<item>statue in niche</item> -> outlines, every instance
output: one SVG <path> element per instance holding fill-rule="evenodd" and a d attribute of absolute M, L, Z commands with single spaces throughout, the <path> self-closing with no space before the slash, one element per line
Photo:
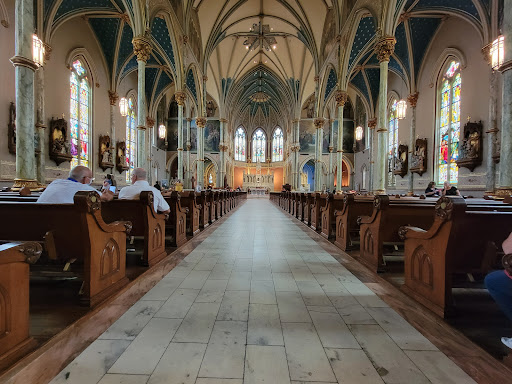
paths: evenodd
<path fill-rule="evenodd" d="M 16 154 L 16 107 L 14 103 L 15 102 L 11 102 L 9 108 L 9 112 L 8 135 L 8 147 L 9 153 L 14 154 Z"/>
<path fill-rule="evenodd" d="M 418 173 L 421 176 L 427 169 L 427 139 L 421 139 L 417 138 L 416 141 L 414 151 L 412 155 L 411 162 L 411 166 L 410 170 L 414 173 Z"/>
<path fill-rule="evenodd" d="M 303 172 L 301 174 L 301 185 L 303 185 L 303 186 L 308 184 L 308 177 L 307 173 Z"/>
<path fill-rule="evenodd" d="M 70 146 L 67 139 L 67 123 L 64 118 L 58 119 L 51 119 L 50 126 L 50 158 L 55 161 L 57 165 L 65 161 L 71 161 L 72 155 L 70 152 Z M 77 150 L 76 150 L 78 155 L 78 148 Z"/>
<path fill-rule="evenodd" d="M 209 100 L 206 105 L 207 118 L 208 117 L 213 117 L 215 114 L 217 108 L 212 100 Z"/>
<path fill-rule="evenodd" d="M 121 173 L 124 171 L 129 169 L 129 168 L 126 155 L 126 144 L 123 140 L 122 142 L 118 142 L 116 146 L 116 167 L 119 173 Z"/>
<path fill-rule="evenodd" d="M 109 168 L 114 168 L 113 159 L 113 155 L 111 145 L 111 141 L 110 136 L 106 135 L 104 136 L 100 136 L 99 140 L 99 144 L 100 148 L 99 153 L 100 164 L 99 165 L 104 171 Z"/>
<path fill-rule="evenodd" d="M 403 177 L 407 174 L 408 168 L 408 147 L 409 146 L 400 144 L 398 148 L 397 155 L 395 158 L 395 164 L 393 172 L 393 174 L 402 176 Z"/>
<path fill-rule="evenodd" d="M 460 144 L 459 158 L 456 163 L 460 167 L 465 167 L 473 171 L 475 167 L 482 163 L 482 148 L 483 150 L 482 135 L 483 127 L 481 122 L 477 123 L 468 122 L 463 129 L 463 138 Z"/>

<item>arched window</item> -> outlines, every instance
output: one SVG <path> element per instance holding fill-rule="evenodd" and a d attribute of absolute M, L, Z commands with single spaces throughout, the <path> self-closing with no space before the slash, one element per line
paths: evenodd
<path fill-rule="evenodd" d="M 71 163 L 71 168 L 80 165 L 89 167 L 90 163 L 90 150 L 89 146 L 90 134 L 90 98 L 91 94 L 87 72 L 80 60 L 75 60 L 72 65 L 70 80 L 70 122 L 71 154 L 73 157 Z"/>
<path fill-rule="evenodd" d="M 389 125 L 388 148 L 388 186 L 394 186 L 396 183 L 396 178 L 393 173 L 395 165 L 395 160 L 397 156 L 398 144 L 398 128 L 397 107 L 398 101 L 394 100 L 389 111 Z"/>
<path fill-rule="evenodd" d="M 129 167 L 126 173 L 126 182 L 130 182 L 132 173 L 137 164 L 137 127 L 134 104 L 131 96 L 128 100 L 128 113 L 126 117 L 126 161 Z"/>
<path fill-rule="evenodd" d="M 245 130 L 241 127 L 239 127 L 236 132 L 235 135 L 235 160 L 238 161 L 246 161 L 246 137 Z"/>
<path fill-rule="evenodd" d="M 264 131 L 260 128 L 258 128 L 253 135 L 252 146 L 252 162 L 265 162 L 266 148 L 266 137 Z"/>
<path fill-rule="evenodd" d="M 273 145 L 272 161 L 274 162 L 283 161 L 283 133 L 282 129 L 279 127 L 274 131 L 273 140 Z"/>
<path fill-rule="evenodd" d="M 440 108 L 439 114 L 440 118 L 438 126 L 437 139 L 437 181 L 440 185 L 446 181 L 456 185 L 458 179 L 458 168 L 456 162 L 458 158 L 459 150 L 460 122 L 461 84 L 460 63 L 455 61 L 451 61 L 439 84 Z"/>

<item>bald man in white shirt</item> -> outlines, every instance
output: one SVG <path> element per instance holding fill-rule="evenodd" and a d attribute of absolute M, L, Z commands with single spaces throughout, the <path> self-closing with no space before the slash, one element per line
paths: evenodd
<path fill-rule="evenodd" d="M 156 212 L 169 213 L 170 211 L 170 207 L 163 197 L 160 191 L 154 187 L 150 186 L 146 179 L 147 175 L 146 171 L 142 168 L 136 168 L 133 172 L 131 177 L 132 185 L 122 188 L 119 193 L 119 199 L 135 200 L 140 198 L 140 193 L 143 191 L 149 191 L 153 192 L 154 198 L 154 208 Z"/>
<path fill-rule="evenodd" d="M 37 200 L 38 203 L 57 204 L 74 204 L 74 195 L 79 191 L 98 191 L 90 185 L 94 179 L 92 176 L 92 172 L 88 167 L 82 166 L 77 166 L 70 170 L 68 179 L 59 179 L 52 181 Z M 106 191 L 100 194 L 100 201 L 109 201 L 113 199 L 113 193 L 109 191 Z"/>

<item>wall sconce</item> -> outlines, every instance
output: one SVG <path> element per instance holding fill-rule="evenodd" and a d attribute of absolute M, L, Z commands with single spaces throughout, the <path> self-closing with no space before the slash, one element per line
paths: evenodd
<path fill-rule="evenodd" d="M 406 116 L 406 114 L 407 104 L 405 100 L 400 100 L 397 104 L 397 118 L 400 120 L 404 119 Z"/>
<path fill-rule="evenodd" d="M 41 39 L 39 39 L 37 35 L 33 33 L 33 60 L 39 67 L 43 66 L 44 62 L 44 58 L 45 50 L 44 45 Z"/>
<path fill-rule="evenodd" d="M 495 40 L 493 42 L 490 49 L 491 63 L 493 70 L 497 70 L 503 65 L 504 59 L 504 38 L 506 38 L 502 35 Z"/>
<path fill-rule="evenodd" d="M 120 100 L 119 104 L 120 112 L 123 117 L 127 116 L 128 112 L 128 100 L 124 97 L 123 96 Z"/>
<path fill-rule="evenodd" d="M 355 134 L 356 141 L 361 141 L 363 137 L 363 128 L 360 126 L 359 125 L 356 129 Z"/>
<path fill-rule="evenodd" d="M 165 139 L 166 135 L 166 126 L 162 124 L 161 124 L 158 129 L 158 134 L 160 139 Z"/>

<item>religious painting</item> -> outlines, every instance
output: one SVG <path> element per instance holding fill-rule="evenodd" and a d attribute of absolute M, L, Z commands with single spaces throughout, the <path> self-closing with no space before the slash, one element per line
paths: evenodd
<path fill-rule="evenodd" d="M 313 120 L 301 120 L 299 127 L 299 135 L 300 153 L 309 154 L 315 154 L 316 135 L 316 131 Z"/>
<path fill-rule="evenodd" d="M 208 120 L 204 129 L 204 144 L 205 152 L 219 152 L 220 136 L 220 122 L 217 120 Z"/>
<path fill-rule="evenodd" d="M 313 93 L 306 101 L 303 105 L 301 114 L 301 118 L 314 118 L 315 104 L 315 96 Z"/>
<path fill-rule="evenodd" d="M 191 152 L 197 152 L 197 128 L 195 120 L 192 120 L 191 122 L 190 135 Z"/>

